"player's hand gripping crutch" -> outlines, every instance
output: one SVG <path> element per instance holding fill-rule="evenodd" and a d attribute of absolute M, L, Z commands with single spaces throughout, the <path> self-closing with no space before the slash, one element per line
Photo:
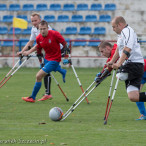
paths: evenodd
<path fill-rule="evenodd" d="M 113 102 L 114 98 L 117 88 L 119 80 L 119 77 L 118 77 L 116 82 L 114 90 L 112 96 L 109 108 L 105 118 L 104 125 L 108 124 L 107 123 L 107 121 L 111 107 Z"/>
<path fill-rule="evenodd" d="M 98 82 L 94 81 L 85 91 L 75 102 L 63 116 L 63 119 L 61 120 L 64 120 L 74 111 L 76 107 L 78 107 L 81 102 L 96 88 L 106 77 L 110 75 L 110 73 L 107 74 L 101 78 Z M 96 84 L 88 93 L 88 90 L 92 87 L 95 82 Z M 84 94 L 87 93 L 86 95 Z"/>
<path fill-rule="evenodd" d="M 0 82 L 3 83 L 0 85 L 0 88 L 21 68 L 22 65 L 31 57 L 31 55 L 27 56 L 27 58 L 17 68 L 16 67 L 18 65 L 19 61 L 21 61 L 23 57 L 20 58 L 16 63 L 13 68 L 8 72 L 8 74 L 5 76 L 5 78 Z M 16 68 L 16 69 L 15 68 Z M 11 72 L 12 72 L 12 73 Z M 11 74 L 10 73 L 11 73 Z M 10 74 L 10 75 L 9 74 Z"/>
<path fill-rule="evenodd" d="M 67 102 L 68 100 L 69 102 L 69 100 L 66 95 L 61 88 L 59 84 L 56 79 L 52 73 L 50 73 L 53 78 L 55 81 L 57 85 L 63 94 Z"/>
<path fill-rule="evenodd" d="M 78 76 L 74 67 L 72 63 L 71 57 L 70 50 L 68 47 L 67 50 L 64 51 L 68 51 L 67 52 L 69 55 L 68 59 L 63 60 L 63 64 L 70 64 L 74 73 L 80 87 L 83 93 L 84 93 L 84 91 L 82 85 Z M 89 102 L 87 98 L 88 97 L 85 98 L 88 104 L 89 104 Z M 65 53 L 65 54 L 66 54 L 67 53 Z M 85 97 L 85 94 L 84 95 Z"/>
<path fill-rule="evenodd" d="M 107 103 L 105 114 L 104 119 L 105 120 L 107 113 L 108 108 L 111 95 L 112 88 L 115 75 L 115 71 L 116 73 L 115 69 L 113 72 L 113 76 L 112 77 L 109 91 Z"/>

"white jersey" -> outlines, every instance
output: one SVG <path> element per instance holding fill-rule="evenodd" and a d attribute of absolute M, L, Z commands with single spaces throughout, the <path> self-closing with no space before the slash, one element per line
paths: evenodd
<path fill-rule="evenodd" d="M 34 40 L 35 41 L 37 36 L 39 35 L 40 31 L 40 30 L 33 26 L 31 30 L 31 33 L 30 40 Z M 52 30 L 51 26 L 48 25 L 48 30 Z"/>
<path fill-rule="evenodd" d="M 141 52 L 140 45 L 138 42 L 137 36 L 133 29 L 129 26 L 127 25 L 121 32 L 120 36 L 119 34 L 118 37 L 117 44 L 120 57 L 121 57 L 122 53 L 124 47 L 127 47 L 131 49 L 130 56 L 128 59 L 129 61 L 134 62 L 140 63 L 144 63 L 144 60 Z"/>

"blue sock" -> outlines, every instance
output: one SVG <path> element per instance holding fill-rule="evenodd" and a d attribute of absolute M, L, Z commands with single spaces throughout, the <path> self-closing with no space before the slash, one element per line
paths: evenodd
<path fill-rule="evenodd" d="M 61 73 L 63 78 L 63 82 L 65 82 L 65 79 L 66 73 L 67 72 L 64 68 L 63 70 L 60 65 L 59 65 L 56 70 L 57 71 Z"/>
<path fill-rule="evenodd" d="M 142 115 L 146 116 L 146 114 L 144 102 L 136 102 L 136 104 L 140 112 L 140 114 L 144 114 Z"/>
<path fill-rule="evenodd" d="M 41 82 L 36 82 L 33 89 L 31 97 L 35 100 L 36 96 L 39 91 L 41 87 L 42 82 L 41 84 Z"/>

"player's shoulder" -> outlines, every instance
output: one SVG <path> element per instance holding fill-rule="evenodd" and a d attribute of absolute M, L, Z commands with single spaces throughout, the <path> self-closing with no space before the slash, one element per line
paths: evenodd
<path fill-rule="evenodd" d="M 36 41 L 37 40 L 41 39 L 42 35 L 40 34 L 36 37 Z"/>

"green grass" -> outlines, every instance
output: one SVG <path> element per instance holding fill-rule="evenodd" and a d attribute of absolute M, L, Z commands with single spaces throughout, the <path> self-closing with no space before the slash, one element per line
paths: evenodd
<path fill-rule="evenodd" d="M 145 145 L 146 121 L 138 121 L 134 120 L 139 117 L 139 113 L 135 103 L 130 102 L 127 96 L 125 89 L 124 83 L 120 81 L 115 97 L 109 116 L 107 125 L 103 125 L 104 121 L 103 119 L 105 111 L 106 105 L 109 89 L 110 84 L 111 76 L 109 77 L 103 82 L 87 97 L 90 102 L 89 106 L 86 102 L 86 100 L 81 103 L 69 117 L 65 121 L 61 122 L 54 122 L 49 119 L 49 110 L 53 107 L 57 106 L 61 108 L 65 113 L 75 101 L 82 93 L 82 92 L 75 77 L 71 68 L 67 69 L 66 83 L 64 84 L 62 81 L 62 76 L 58 73 L 53 73 L 55 77 L 58 81 L 60 85 L 63 90 L 67 95 L 70 101 L 67 103 L 63 95 L 52 78 L 51 91 L 53 96 L 53 100 L 43 101 L 45 102 L 27 103 L 22 101 L 21 97 L 30 95 L 35 81 L 35 75 L 39 69 L 21 68 L 0 90 L 0 144 L 5 145 L 21 145 L 22 143 L 27 145 L 30 143 L 34 145 L 41 145 L 41 141 L 45 145 L 53 145 L 60 146 L 58 145 L 79 146 L 107 146 L 125 146 L 129 145 L 132 146 Z M 76 68 L 77 73 L 83 86 L 84 90 L 92 83 L 94 79 L 96 74 L 100 69 L 84 69 Z M 10 68 L 2 68 L 0 71 L 0 81 L 6 74 Z M 37 100 L 44 94 L 44 87 L 43 85 L 40 91 L 37 96 Z M 43 122 L 47 124 L 38 124 Z"/>

